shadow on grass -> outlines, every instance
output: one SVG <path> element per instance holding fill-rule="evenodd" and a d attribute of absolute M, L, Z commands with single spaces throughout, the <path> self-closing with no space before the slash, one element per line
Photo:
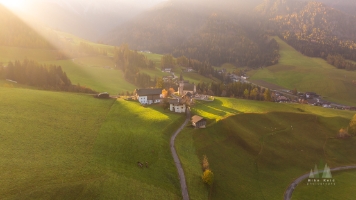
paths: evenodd
<path fill-rule="evenodd" d="M 210 113 L 214 115 L 223 117 L 229 114 L 230 114 L 234 115 L 244 113 L 237 110 L 227 107 L 223 106 L 223 102 L 221 100 L 217 99 L 216 98 L 213 102 L 197 101 L 196 106 L 199 106 L 199 109 L 203 110 L 208 113 Z"/>

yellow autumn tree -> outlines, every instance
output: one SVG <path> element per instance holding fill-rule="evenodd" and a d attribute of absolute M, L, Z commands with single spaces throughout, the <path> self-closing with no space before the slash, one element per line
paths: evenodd
<path fill-rule="evenodd" d="M 356 114 L 355 114 L 350 122 L 349 126 L 349 130 L 348 128 L 349 131 L 349 134 L 356 135 Z"/>
<path fill-rule="evenodd" d="M 208 169 L 209 170 L 205 170 L 202 177 L 203 182 L 209 185 L 210 187 L 213 183 L 214 179 L 214 175 L 212 171 Z"/>

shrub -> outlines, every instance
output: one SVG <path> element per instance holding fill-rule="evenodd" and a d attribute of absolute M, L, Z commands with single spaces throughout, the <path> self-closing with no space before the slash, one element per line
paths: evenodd
<path fill-rule="evenodd" d="M 205 170 L 202 177 L 203 182 L 209 185 L 210 187 L 213 183 L 214 179 L 214 175 L 212 171 L 208 169 L 209 170 Z"/>

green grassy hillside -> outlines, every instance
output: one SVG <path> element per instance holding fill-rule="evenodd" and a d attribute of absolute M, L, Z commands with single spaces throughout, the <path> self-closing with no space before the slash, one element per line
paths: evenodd
<path fill-rule="evenodd" d="M 20 60 L 29 59 L 37 61 L 41 61 L 56 60 L 56 55 L 57 51 L 56 50 L 36 49 L 26 48 L 14 47 L 4 46 L 0 46 L 0 62 L 4 63 L 8 63 L 10 61 Z"/>
<path fill-rule="evenodd" d="M 297 200 L 310 199 L 308 198 L 312 197 L 315 199 L 335 199 L 350 200 L 354 199 L 354 195 L 352 191 L 356 186 L 355 180 L 356 176 L 356 172 L 354 171 L 343 171 L 345 172 L 336 173 L 336 172 L 332 173 L 333 179 L 335 179 L 336 183 L 334 186 L 327 186 L 323 187 L 317 186 L 308 186 L 305 182 L 304 184 L 300 184 L 293 194 L 293 199 Z"/>
<path fill-rule="evenodd" d="M 184 120 L 184 116 L 163 112 L 162 107 L 142 107 L 138 103 L 121 100 L 101 100 L 85 95 L 24 89 L 0 87 L 0 102 L 0 126 L 2 130 L 0 134 L 0 147 L 2 154 L 0 161 L 0 195 L 2 199 L 181 199 L 178 176 L 169 149 L 169 138 L 173 132 Z M 136 161 L 149 162 L 149 168 L 138 168 Z"/>
<path fill-rule="evenodd" d="M 281 57 L 279 61 L 279 64 L 250 72 L 251 81 L 257 80 L 261 80 L 281 86 L 290 89 L 296 88 L 297 90 L 305 92 L 309 91 L 313 91 L 326 97 L 327 100 L 333 101 L 350 105 L 356 105 L 355 98 L 356 100 L 356 86 L 352 84 L 352 80 L 356 80 L 356 71 L 352 72 L 338 69 L 330 65 L 325 61 L 319 58 L 313 58 L 305 56 L 300 53 L 283 41 L 277 37 L 274 37 L 280 45 L 280 53 Z"/>
<path fill-rule="evenodd" d="M 188 188 L 192 199 L 207 199 L 209 189 L 204 186 L 201 179 L 202 172 L 201 163 L 203 155 L 207 155 L 212 170 L 215 176 L 215 181 L 211 196 L 214 199 L 282 199 L 286 187 L 296 178 L 308 172 L 317 163 L 322 159 L 332 167 L 341 166 L 349 164 L 356 164 L 356 160 L 352 155 L 353 148 L 356 144 L 356 138 L 348 140 L 326 139 L 335 136 L 340 128 L 346 126 L 354 113 L 320 108 L 306 105 L 290 104 L 281 104 L 221 98 L 217 98 L 214 102 L 204 103 L 198 102 L 192 112 L 208 118 L 208 127 L 204 129 L 194 129 L 188 125 L 177 139 L 177 149 L 187 177 Z"/>
<path fill-rule="evenodd" d="M 111 94 L 117 94 L 120 92 L 128 91 L 132 92 L 137 87 L 132 84 L 128 83 L 124 78 L 122 71 L 118 70 L 109 69 L 89 66 L 89 63 L 106 63 L 101 60 L 94 62 L 89 62 L 84 65 L 75 63 L 71 60 L 62 60 L 58 61 L 49 61 L 44 63 L 53 64 L 62 66 L 63 71 L 65 71 L 73 84 L 79 84 L 83 86 L 89 87 L 99 92 L 108 92 Z M 89 59 L 95 60 L 98 58 L 95 57 L 91 58 L 78 59 L 82 61 Z"/>

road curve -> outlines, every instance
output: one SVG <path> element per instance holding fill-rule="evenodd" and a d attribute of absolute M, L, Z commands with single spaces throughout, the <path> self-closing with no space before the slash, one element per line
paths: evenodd
<path fill-rule="evenodd" d="M 175 148 L 174 144 L 176 136 L 178 135 L 187 124 L 190 120 L 190 113 L 188 109 L 187 112 L 188 110 L 187 118 L 183 124 L 181 126 L 173 135 L 170 140 L 170 147 L 175 164 L 178 171 L 181 187 L 182 192 L 183 200 L 189 200 L 189 196 L 185 178 L 184 172 L 180 161 Z"/>
<path fill-rule="evenodd" d="M 292 194 L 297 185 L 301 182 L 309 177 L 309 173 L 301 176 L 292 182 L 287 189 L 284 194 L 284 200 L 291 200 Z M 352 169 L 356 169 L 356 166 L 345 166 L 343 167 L 338 167 L 330 169 L 331 172 L 335 171 L 339 171 Z"/>

